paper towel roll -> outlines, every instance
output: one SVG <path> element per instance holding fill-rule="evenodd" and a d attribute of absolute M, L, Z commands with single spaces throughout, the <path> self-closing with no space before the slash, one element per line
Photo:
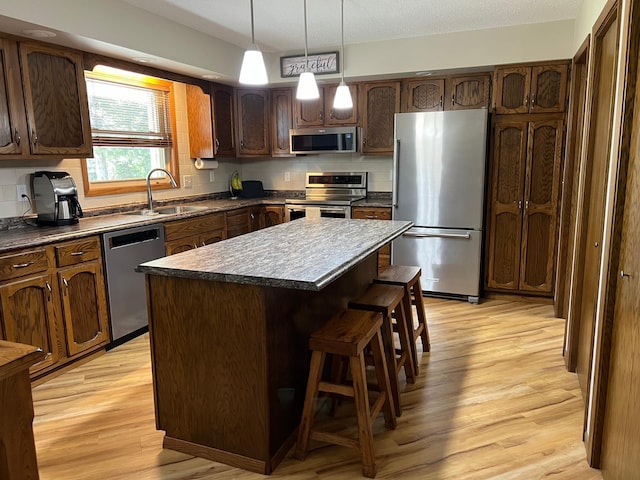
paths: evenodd
<path fill-rule="evenodd" d="M 194 164 L 195 168 L 199 170 L 205 170 L 218 168 L 218 161 L 216 160 L 204 160 L 200 158 L 196 158 Z"/>

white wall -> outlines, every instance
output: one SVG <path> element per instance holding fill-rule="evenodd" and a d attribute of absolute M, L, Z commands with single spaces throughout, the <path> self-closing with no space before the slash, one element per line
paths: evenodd
<path fill-rule="evenodd" d="M 574 53 L 577 51 L 591 31 L 594 24 L 607 2 L 607 0 L 583 0 L 578 16 L 575 21 L 573 48 Z"/>

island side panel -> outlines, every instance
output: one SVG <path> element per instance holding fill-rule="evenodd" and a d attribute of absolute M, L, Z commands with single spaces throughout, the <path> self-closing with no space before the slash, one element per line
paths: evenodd
<path fill-rule="evenodd" d="M 268 441 L 265 314 L 263 301 L 264 291 L 263 287 L 154 275 L 147 275 L 151 343 L 157 426 L 169 437 L 210 448 L 214 457 L 217 450 L 260 461 L 238 466 L 256 471 L 256 465 L 267 465 L 269 460 Z"/>
<path fill-rule="evenodd" d="M 338 311 L 346 308 L 349 301 L 363 293 L 377 274 L 377 254 L 374 253 L 321 290 L 313 291 L 294 290 L 279 288 L 270 288 L 266 290 L 265 307 L 267 314 L 267 336 L 269 379 L 270 450 L 273 460 L 273 466 L 277 465 L 293 443 L 294 436 L 300 420 L 306 389 L 310 359 L 308 344 L 309 335 L 319 328 Z"/>

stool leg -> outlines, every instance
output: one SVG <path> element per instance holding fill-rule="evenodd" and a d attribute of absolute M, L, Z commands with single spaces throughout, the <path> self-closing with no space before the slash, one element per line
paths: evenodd
<path fill-rule="evenodd" d="M 358 437 L 363 468 L 363 475 L 370 478 L 375 478 L 376 472 L 375 455 L 373 441 L 373 435 L 371 425 L 371 417 L 366 379 L 364 355 L 357 356 L 350 357 L 351 371 L 353 379 L 354 401 L 355 399 L 358 427 Z"/>
<path fill-rule="evenodd" d="M 385 426 L 390 429 L 395 429 L 397 424 L 396 419 L 394 401 L 388 373 L 389 371 L 384 352 L 381 338 L 379 332 L 369 341 L 372 348 L 376 375 L 380 391 L 386 395 L 386 399 L 382 407 L 385 419 Z"/>
<path fill-rule="evenodd" d="M 393 398 L 393 403 L 396 416 L 401 416 L 402 412 L 400 404 L 399 385 L 397 373 L 395 349 L 393 339 L 393 331 L 391 317 L 383 314 L 383 322 L 381 330 L 382 332 L 382 342 L 384 347 L 383 350 L 386 357 L 386 363 L 388 374 L 388 379 L 390 386 L 390 393 Z M 378 383 L 380 388 L 382 388 L 382 384 Z M 376 372 L 378 368 L 376 364 Z"/>
<path fill-rule="evenodd" d="M 403 364 L 406 378 L 408 383 L 414 384 L 416 375 L 414 362 L 413 361 L 413 357 L 410 345 L 412 342 L 411 336 L 408 330 L 408 326 L 406 318 L 406 313 L 404 307 L 404 303 L 400 302 L 396 308 L 396 317 L 398 332 L 402 353 Z"/>
<path fill-rule="evenodd" d="M 411 290 L 409 286 L 405 286 L 405 294 L 402 301 L 404 309 L 405 317 L 410 340 L 409 345 L 414 367 L 414 372 L 416 376 L 419 374 L 419 366 L 420 364 L 414 337 L 414 328 L 411 298 Z"/>
<path fill-rule="evenodd" d="M 418 322 L 423 328 L 420 334 L 423 346 L 423 352 L 430 352 L 430 342 L 428 329 L 426 316 L 421 286 L 420 278 L 418 277 L 415 282 L 413 286 L 413 291 L 415 299 Z"/>
<path fill-rule="evenodd" d="M 325 352 L 313 351 L 310 366 L 310 370 L 306 392 L 302 416 L 299 428 L 298 437 L 294 457 L 300 460 L 304 460 L 308 452 L 310 435 L 311 430 L 314 420 L 314 399 L 317 395 L 320 382 L 326 354 Z"/>

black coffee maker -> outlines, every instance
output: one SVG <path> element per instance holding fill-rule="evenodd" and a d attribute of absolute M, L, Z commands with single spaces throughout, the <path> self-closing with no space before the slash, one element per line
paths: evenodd
<path fill-rule="evenodd" d="M 59 225 L 68 225 L 78 223 L 78 218 L 84 216 L 77 197 L 77 187 L 72 177 L 67 172 L 43 171 L 33 173 L 32 184 L 36 208 L 38 215 L 36 222 L 40 225 L 58 226 Z"/>

